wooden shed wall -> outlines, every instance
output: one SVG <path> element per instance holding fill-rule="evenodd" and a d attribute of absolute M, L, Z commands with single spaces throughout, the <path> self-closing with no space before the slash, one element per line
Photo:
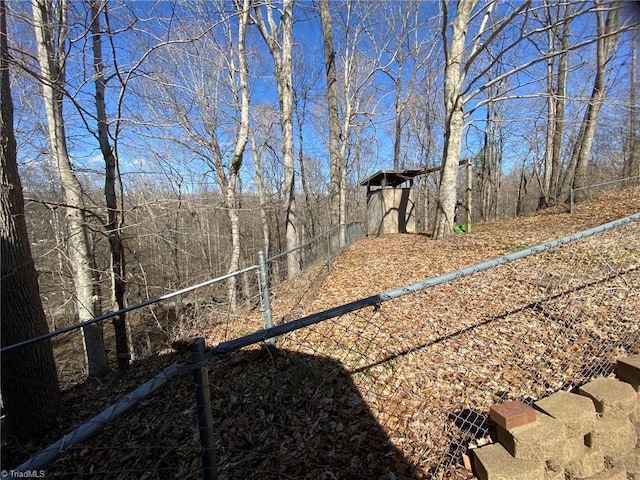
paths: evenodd
<path fill-rule="evenodd" d="M 399 233 L 415 233 L 415 212 L 414 191 L 410 186 L 405 188 L 385 188 L 371 192 L 368 199 L 368 235 L 378 236 L 386 234 Z"/>

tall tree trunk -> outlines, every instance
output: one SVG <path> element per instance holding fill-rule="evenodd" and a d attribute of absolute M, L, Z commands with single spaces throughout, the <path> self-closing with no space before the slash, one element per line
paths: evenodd
<path fill-rule="evenodd" d="M 399 170 L 400 168 L 402 129 L 402 122 L 403 106 L 401 100 L 401 91 L 402 85 L 401 81 L 402 77 L 402 65 L 398 63 L 398 71 L 394 80 L 395 90 L 395 111 L 394 134 L 394 150 L 393 154 L 394 170 Z"/>
<path fill-rule="evenodd" d="M 33 0 L 33 17 L 38 49 L 38 59 L 41 71 L 43 96 L 50 148 L 56 163 L 65 202 L 67 206 L 66 217 L 69 230 L 68 247 L 73 274 L 78 315 L 80 322 L 87 321 L 95 316 L 94 288 L 91 267 L 91 257 L 85 220 L 83 193 L 78 179 L 75 174 L 68 154 L 63 112 L 63 89 L 65 80 L 66 46 L 66 0 L 59 1 L 55 13 L 51 0 Z M 108 364 L 104 346 L 102 324 L 94 324 L 83 328 L 84 346 L 89 376 L 102 376 L 108 371 Z M 54 43 L 54 29 L 58 29 L 56 42 Z M 54 24 L 54 14 L 58 14 Z M 53 49 L 57 43 L 58 50 Z"/>
<path fill-rule="evenodd" d="M 48 328 L 39 290 L 37 273 L 33 262 L 24 214 L 24 201 L 17 163 L 17 143 L 14 135 L 13 106 L 11 95 L 5 0 L 0 0 L 0 190 L 1 292 L 0 307 L 1 345 L 5 347 L 47 333 Z M 4 428 L 21 441 L 38 441 L 55 422 L 60 399 L 57 374 L 50 339 L 2 353 L 1 383 L 2 399 L 6 414 Z"/>
<path fill-rule="evenodd" d="M 239 270 L 240 250 L 240 232 L 237 199 L 237 182 L 249 133 L 249 102 L 248 77 L 245 50 L 246 29 L 249 17 L 250 0 L 244 0 L 239 16 L 238 33 L 238 67 L 241 103 L 240 107 L 241 117 L 232 159 L 229 169 L 229 177 L 226 187 L 226 200 L 231 228 L 232 246 L 229 273 Z M 236 310 L 237 277 L 233 276 L 229 280 L 228 290 L 230 303 L 232 311 Z"/>
<path fill-rule="evenodd" d="M 326 93 L 328 112 L 329 134 L 330 176 L 330 207 L 331 225 L 338 225 L 340 221 L 340 207 L 341 173 L 343 166 L 343 161 L 340 148 L 340 129 L 337 90 L 337 76 L 333 36 L 332 21 L 329 8 L 329 0 L 320 0 L 319 5 L 323 36 L 324 55 L 326 79 Z"/>
<path fill-rule="evenodd" d="M 101 35 L 100 16 L 103 0 L 90 0 L 90 6 L 92 18 L 91 23 L 94 68 L 95 72 L 95 100 L 97 116 L 98 140 L 105 164 L 105 176 L 104 191 L 107 210 L 107 220 L 106 229 L 110 248 L 112 297 L 114 308 L 120 310 L 126 307 L 125 300 L 126 284 L 124 279 L 126 266 L 121 231 L 124 221 L 123 214 L 118 205 L 118 200 L 116 192 L 116 183 L 118 176 L 118 161 L 109 140 L 109 130 L 106 111 L 105 94 L 106 84 L 104 74 Z M 129 328 L 127 323 L 126 314 L 122 313 L 113 320 L 115 332 L 117 362 L 120 370 L 126 370 L 132 358 L 132 341 Z"/>
<path fill-rule="evenodd" d="M 494 177 L 501 174 L 496 172 L 496 154 L 495 147 L 496 143 L 495 134 L 495 101 L 490 101 L 486 107 L 485 127 L 483 143 L 481 168 L 480 175 L 480 185 L 481 193 L 480 211 L 483 222 L 492 219 L 492 207 L 494 199 Z M 488 98 L 492 100 L 494 93 L 493 85 L 488 88 Z"/>
<path fill-rule="evenodd" d="M 597 20 L 597 35 L 596 72 L 592 92 L 582 122 L 577 140 L 573 150 L 569 168 L 565 176 L 562 190 L 564 199 L 567 199 L 572 188 L 577 189 L 575 199 L 577 201 L 581 201 L 586 193 L 583 187 L 587 186 L 588 180 L 587 176 L 590 155 L 599 113 L 604 98 L 605 80 L 607 66 L 612 50 L 617 40 L 617 35 L 613 34 L 617 28 L 618 11 L 619 6 L 614 3 L 607 14 L 601 9 L 596 10 Z"/>
<path fill-rule="evenodd" d="M 548 207 L 551 202 L 551 189 L 553 169 L 553 142 L 555 126 L 556 110 L 556 103 L 554 99 L 554 93 L 555 85 L 553 80 L 554 74 L 554 67 L 555 61 L 554 57 L 549 57 L 546 62 L 547 76 L 547 114 L 546 137 L 543 176 L 541 190 L 542 190 L 538 208 Z M 553 48 L 555 35 L 553 29 L 547 29 L 547 36 L 548 45 L 550 50 Z M 551 22 L 548 0 L 545 0 L 545 7 L 547 14 L 547 21 Z"/>
<path fill-rule="evenodd" d="M 284 0 L 282 6 L 279 27 L 273 19 L 273 6 L 270 0 L 266 0 L 268 27 L 263 17 L 260 5 L 256 5 L 254 9 L 255 15 L 254 19 L 269 49 L 275 65 L 275 74 L 280 107 L 280 122 L 282 134 L 282 158 L 284 169 L 285 233 L 287 250 L 291 251 L 287 255 L 287 274 L 290 279 L 300 272 L 300 254 L 299 250 L 292 251 L 299 244 L 298 231 L 298 223 L 296 215 L 295 176 L 293 142 L 293 84 L 292 79 L 293 17 L 293 8 L 294 0 Z"/>
<path fill-rule="evenodd" d="M 262 228 L 263 246 L 263 250 L 266 257 L 268 257 L 270 253 L 270 233 L 269 218 L 267 210 L 267 202 L 262 177 L 262 165 L 261 158 L 263 149 L 258 147 L 254 133 L 251 136 L 251 141 L 254 165 L 256 186 L 258 193 L 260 209 L 260 215 Z"/>
<path fill-rule="evenodd" d="M 564 133 L 565 119 L 565 109 L 567 94 L 568 60 L 569 39 L 570 31 L 570 20 L 569 18 L 571 5 L 567 3 L 564 7 L 564 20 L 561 37 L 561 52 L 558 57 L 557 86 L 554 98 L 554 122 L 552 144 L 552 153 L 551 166 L 552 170 L 550 188 L 550 200 L 555 204 L 558 199 L 562 166 L 562 146 Z"/>
<path fill-rule="evenodd" d="M 316 227 L 316 220 L 313 208 L 311 196 L 307 180 L 303 146 L 304 144 L 303 124 L 300 112 L 295 113 L 297 117 L 298 133 L 298 161 L 300 168 L 300 180 L 304 197 L 305 207 L 306 207 L 305 218 L 310 224 L 310 233 L 311 237 L 315 237 Z M 302 226 L 306 228 L 306 223 Z"/>
<path fill-rule="evenodd" d="M 461 91 L 464 80 L 464 74 L 461 68 L 463 57 L 467 28 L 471 12 L 478 0 L 459 0 L 456 15 L 452 25 L 452 31 L 450 44 L 445 46 L 446 54 L 444 78 L 445 128 L 445 139 L 440 183 L 438 193 L 434 235 L 435 239 L 444 239 L 453 233 L 459 162 L 463 131 L 463 104 Z M 443 18 L 443 36 L 446 41 L 447 18 L 446 13 Z M 446 0 L 442 2 L 445 13 L 447 10 Z"/>
<path fill-rule="evenodd" d="M 638 132 L 638 119 L 640 115 L 640 109 L 637 103 L 637 90 L 638 86 L 637 75 L 637 49 L 639 48 L 638 37 L 638 31 L 634 30 L 632 34 L 633 38 L 631 49 L 630 84 L 629 109 L 629 132 L 627 154 L 625 165 L 625 177 L 635 177 L 640 176 L 640 132 Z"/>

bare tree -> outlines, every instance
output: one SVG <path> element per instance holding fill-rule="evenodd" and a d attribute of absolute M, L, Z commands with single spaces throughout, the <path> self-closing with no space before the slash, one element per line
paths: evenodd
<path fill-rule="evenodd" d="M 447 1 L 442 0 L 443 24 L 442 34 L 445 54 L 444 97 L 446 114 L 445 125 L 445 142 L 441 178 L 439 188 L 434 234 L 435 238 L 442 239 L 453 233 L 453 220 L 456 198 L 458 164 L 462 139 L 464 121 L 462 91 L 466 69 L 461 68 L 465 62 L 463 58 L 467 32 L 470 16 L 477 0 L 460 0 L 452 25 L 451 38 L 447 33 L 448 11 Z M 483 21 L 483 31 L 488 14 Z"/>
<path fill-rule="evenodd" d="M 539 206 L 549 206 L 557 201 L 559 184 L 562 166 L 561 152 L 564 132 L 567 88 L 570 20 L 571 3 L 564 3 L 556 4 L 553 9 L 549 1 L 544 1 L 544 17 L 549 51 L 558 52 L 557 56 L 551 56 L 546 60 L 547 72 L 547 122 L 543 179 L 541 187 L 542 193 Z"/>
<path fill-rule="evenodd" d="M 442 1 L 441 6 L 443 14 L 442 33 L 445 55 L 445 67 L 444 90 L 446 115 L 444 132 L 445 140 L 441 178 L 438 196 L 434 234 L 436 238 L 444 238 L 452 233 L 459 159 L 464 125 L 464 116 L 485 105 L 489 100 L 477 101 L 473 108 L 467 108 L 470 101 L 493 85 L 562 53 L 563 51 L 541 52 L 513 65 L 507 70 L 489 79 L 484 77 L 505 54 L 552 27 L 548 25 L 538 28 L 529 28 L 528 23 L 533 14 L 532 9 L 542 8 L 537 6 L 532 7 L 530 0 L 519 3 L 501 18 L 496 19 L 493 12 L 497 2 L 492 0 L 486 3 L 477 11 L 473 13 L 478 2 L 474 0 L 459 0 L 449 33 L 449 3 Z M 509 25 L 518 32 L 509 36 L 509 42 L 505 47 L 489 56 L 483 65 L 477 60 Z M 598 9 L 589 5 L 573 9 L 558 21 L 563 22 Z M 596 35 L 570 46 L 568 50 L 576 50 L 595 42 L 601 37 Z M 470 21 L 480 19 L 472 39 L 466 47 L 466 35 L 471 26 Z M 503 101 L 513 98 L 523 99 L 528 96 L 507 93 L 490 101 Z"/>
<path fill-rule="evenodd" d="M 382 58 L 371 58 L 367 43 L 369 30 L 375 25 L 374 14 L 379 5 L 371 2 L 360 3 L 353 0 L 337 3 L 340 8 L 334 17 L 336 28 L 335 44 L 336 70 L 341 71 L 338 77 L 338 97 L 340 128 L 339 139 L 339 157 L 343 166 L 336 172 L 338 176 L 339 208 L 339 223 L 343 225 L 347 222 L 347 210 L 348 174 L 350 170 L 355 170 L 357 181 L 363 168 L 360 160 L 365 155 L 373 157 L 372 152 L 364 153 L 369 146 L 375 151 L 375 144 L 367 145 L 367 140 L 375 136 L 376 120 L 380 115 L 380 105 L 387 95 L 380 92 L 375 85 L 375 77 L 381 70 Z M 345 231 L 342 227 L 340 237 L 343 244 L 345 239 Z"/>
<path fill-rule="evenodd" d="M 329 196 L 331 225 L 336 225 L 340 223 L 341 188 L 345 188 L 341 181 L 342 170 L 346 168 L 340 145 L 340 137 L 341 133 L 339 116 L 337 72 L 336 67 L 336 53 L 334 49 L 332 20 L 329 5 L 329 0 L 320 0 L 319 7 L 323 37 L 323 46 L 326 81 L 326 95 L 328 114 L 329 136 L 329 145 L 330 187 Z"/>
<path fill-rule="evenodd" d="M 377 16 L 383 17 L 381 24 L 374 38 L 370 32 L 372 46 L 377 52 L 376 56 L 380 64 L 379 69 L 392 82 L 393 98 L 393 168 L 397 170 L 402 167 L 406 159 L 406 149 L 402 147 L 403 138 L 409 118 L 405 111 L 418 83 L 418 76 L 424 67 L 432 58 L 432 54 L 436 48 L 436 42 L 429 42 L 430 37 L 424 35 L 424 26 L 419 15 L 421 8 L 421 2 L 410 0 L 402 2 L 383 2 L 377 9 Z"/>
<path fill-rule="evenodd" d="M 17 162 L 17 145 L 14 133 L 13 106 L 10 82 L 7 31 L 6 4 L 4 0 L 0 0 L 0 203 L 1 277 L 2 291 L 0 305 L 2 348 L 47 333 L 48 329 L 44 311 L 40 297 L 37 274 L 32 257 L 24 213 L 24 200 Z M 2 354 L 1 385 L 3 405 L 6 409 L 5 427 L 22 441 L 39 439 L 55 422 L 60 399 L 56 369 L 50 339 L 15 349 Z"/>
<path fill-rule="evenodd" d="M 502 181 L 502 168 L 504 141 L 502 108 L 499 102 L 491 101 L 486 104 L 485 124 L 482 148 L 478 167 L 480 180 L 480 195 L 479 210 L 481 218 L 486 221 L 496 218 L 498 198 Z M 500 83 L 489 86 L 487 94 L 489 100 L 500 95 L 504 85 Z"/>
<path fill-rule="evenodd" d="M 304 213 L 300 212 L 298 216 L 302 239 L 308 236 L 315 237 L 317 227 L 320 222 L 318 211 L 320 209 L 318 199 L 314 199 L 309 184 L 307 166 L 309 158 L 308 153 L 305 149 L 305 129 L 309 119 L 313 114 L 311 107 L 314 103 L 321 73 L 316 64 L 308 61 L 304 54 L 294 54 L 293 73 L 294 84 L 293 91 L 293 107 L 297 132 L 297 147 L 300 183 L 304 199 Z"/>
<path fill-rule="evenodd" d="M 105 165 L 104 193 L 107 212 L 107 218 L 105 229 L 109 240 L 111 280 L 111 290 L 115 309 L 123 309 L 125 305 L 125 293 L 126 289 L 125 274 L 125 256 L 122 236 L 123 220 L 123 213 L 118 201 L 118 196 L 116 192 L 116 183 L 119 178 L 119 170 L 118 161 L 111 144 L 109 136 L 109 123 L 107 118 L 105 97 L 106 83 L 104 71 L 102 47 L 102 37 L 100 17 L 101 11 L 106 8 L 105 0 L 89 0 L 89 6 L 91 13 L 91 31 L 92 39 L 96 113 L 97 125 L 97 137 Z M 124 312 L 113 319 L 115 331 L 117 363 L 120 369 L 127 369 L 132 355 L 130 333 Z"/>
<path fill-rule="evenodd" d="M 264 4 L 255 3 L 252 17 L 264 40 L 274 61 L 274 72 L 277 86 L 280 109 L 280 120 L 282 135 L 282 159 L 284 167 L 285 229 L 287 250 L 293 250 L 298 244 L 298 222 L 296 216 L 295 187 L 295 175 L 293 145 L 293 116 L 292 61 L 293 35 L 293 8 L 294 0 L 283 0 L 279 25 L 274 18 L 275 8 L 271 0 L 265 0 Z M 298 275 L 300 268 L 300 254 L 297 250 L 287 254 L 287 271 L 289 278 Z M 266 11 L 266 21 L 263 12 L 263 6 Z"/>
<path fill-rule="evenodd" d="M 73 271 L 78 316 L 81 323 L 95 317 L 96 309 L 96 300 L 93 280 L 92 263 L 85 217 L 84 196 L 81 185 L 73 168 L 68 152 L 63 110 L 66 62 L 67 22 L 67 1 L 63 0 L 55 4 L 50 0 L 32 0 L 33 20 L 38 46 L 38 57 L 50 148 L 57 167 L 66 207 L 66 217 L 69 230 L 68 243 L 69 255 Z M 83 327 L 84 348 L 90 376 L 100 376 L 106 373 L 108 366 L 103 337 L 102 325 L 98 323 Z"/>
<path fill-rule="evenodd" d="M 206 19 L 213 14 L 206 9 L 212 5 L 218 9 L 213 15 L 223 11 L 223 4 L 194 4 L 196 21 L 190 25 L 181 25 L 175 28 L 184 34 L 181 42 L 176 41 L 157 53 L 150 66 L 146 81 L 139 93 L 145 100 L 151 115 L 159 125 L 147 121 L 155 139 L 162 140 L 162 144 L 176 146 L 196 157 L 193 163 L 204 162 L 213 175 L 222 195 L 222 206 L 229 220 L 231 246 L 227 263 L 229 273 L 239 270 L 241 251 L 241 238 L 239 210 L 239 192 L 240 172 L 249 135 L 249 95 L 248 72 L 245 50 L 250 1 L 241 0 L 235 3 L 236 15 L 223 15 L 214 28 L 207 22 L 198 19 Z M 232 311 L 237 310 L 237 276 L 231 276 L 227 284 L 228 301 Z M 237 32 L 233 31 L 232 18 L 237 18 Z M 161 148 L 158 152 L 159 158 L 164 155 Z M 203 56 L 202 50 L 212 53 Z"/>
<path fill-rule="evenodd" d="M 631 58 L 630 65 L 630 84 L 629 107 L 629 120 L 628 125 L 629 131 L 627 143 L 627 155 L 625 163 L 625 177 L 631 177 L 640 176 L 640 132 L 638 131 L 640 112 L 640 108 L 637 102 L 638 76 L 637 51 L 639 47 L 638 38 L 638 30 L 632 32 Z"/>
<path fill-rule="evenodd" d="M 267 210 L 267 202 L 263 179 L 262 154 L 266 143 L 258 144 L 255 133 L 251 132 L 250 136 L 255 175 L 254 176 L 259 200 L 260 214 L 262 230 L 262 247 L 265 255 L 269 255 L 271 246 L 270 237 L 270 233 L 269 218 Z"/>
<path fill-rule="evenodd" d="M 599 113 L 605 96 L 605 84 L 607 69 L 613 48 L 618 38 L 618 20 L 620 5 L 614 4 L 609 8 L 605 9 L 603 1 L 596 0 L 597 31 L 596 54 L 596 69 L 593 87 L 574 147 L 568 168 L 563 182 L 562 191 L 564 199 L 568 198 L 571 188 L 580 189 L 588 184 L 587 171 Z M 586 192 L 578 189 L 575 200 L 579 201 Z"/>
<path fill-rule="evenodd" d="M 237 212 L 236 185 L 243 159 L 244 152 L 248 141 L 249 131 L 249 102 L 248 73 L 245 50 L 246 38 L 246 29 L 248 24 L 250 9 L 250 0 L 242 0 L 242 4 L 238 2 L 237 7 L 239 15 L 237 44 L 238 52 L 238 66 L 240 97 L 240 105 L 241 115 L 229 172 L 228 186 L 226 193 L 226 203 L 229 208 L 229 216 L 231 224 L 232 242 L 232 252 L 230 264 L 230 272 L 238 270 L 240 257 L 240 231 L 239 220 Z M 230 280 L 229 288 L 230 302 L 235 311 L 236 299 L 235 275 Z M 235 92 L 235 81 L 233 84 Z"/>

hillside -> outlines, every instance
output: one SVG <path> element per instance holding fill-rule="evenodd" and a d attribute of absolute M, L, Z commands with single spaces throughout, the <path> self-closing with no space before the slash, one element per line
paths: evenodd
<path fill-rule="evenodd" d="M 622 352 L 640 352 L 640 317 L 637 310 L 640 258 L 640 225 L 634 225 L 555 251 L 330 320 L 279 338 L 277 350 L 253 348 L 215 359 L 209 366 L 220 479 L 260 478 L 431 478 L 466 478 L 470 475 L 457 465 L 469 442 L 486 433 L 486 411 L 493 402 L 512 398 L 535 399 L 561 388 L 569 388 L 589 376 L 607 372 L 610 360 Z M 445 241 L 435 241 L 423 235 L 399 235 L 360 239 L 337 257 L 329 275 L 320 264 L 274 290 L 273 315 L 280 321 L 319 311 L 472 264 L 640 211 L 640 188 L 606 193 L 577 207 L 573 216 L 557 208 L 529 216 L 477 225 L 470 234 L 461 234 Z M 182 378 L 169 384 L 52 467 L 49 472 L 96 478 L 200 478 L 192 378 Z M 165 352 L 136 364 L 128 375 L 79 385 L 64 393 L 65 408 L 60 432 L 51 432 L 50 441 L 145 381 L 180 356 Z M 260 313 L 253 311 L 240 322 L 219 324 L 192 334 L 206 336 L 209 346 L 238 335 L 256 323 Z M 25 455 L 24 447 L 3 448 L 3 468 L 12 466 Z"/>
<path fill-rule="evenodd" d="M 425 235 L 403 234 L 362 238 L 339 256 L 334 262 L 331 274 L 326 275 L 326 270 L 312 269 L 293 281 L 276 289 L 276 299 L 272 305 L 274 312 L 282 318 L 290 319 L 313 313 L 377 293 L 478 263 L 486 260 L 605 223 L 640 211 L 640 186 L 622 191 L 602 192 L 597 198 L 577 205 L 573 214 L 569 214 L 564 205 L 544 210 L 535 214 L 474 225 L 472 234 L 458 234 L 445 241 L 436 241 Z M 303 300 L 300 291 L 306 293 Z"/>

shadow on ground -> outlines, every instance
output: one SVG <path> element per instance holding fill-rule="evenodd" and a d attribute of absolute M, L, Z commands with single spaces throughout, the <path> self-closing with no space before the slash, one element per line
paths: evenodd
<path fill-rule="evenodd" d="M 415 477 L 414 469 L 391 443 L 375 419 L 341 364 L 329 358 L 270 348 L 242 351 L 217 359 L 211 364 L 212 406 L 216 424 L 218 479 L 406 479 Z"/>
<path fill-rule="evenodd" d="M 394 480 L 416 478 L 415 469 L 390 442 L 341 364 L 328 358 L 272 348 L 255 348 L 224 355 L 209 362 L 211 404 L 214 421 L 218 479 L 371 479 Z M 106 479 L 202 478 L 193 375 L 189 372 L 173 379 L 122 416 L 114 419 L 90 439 L 67 450 L 65 456 L 44 470 L 49 477 Z M 123 377 L 100 381 L 90 380 L 64 393 L 65 408 L 59 429 L 44 440 L 40 448 L 52 443 L 103 408 L 118 400 L 152 376 L 151 370 L 177 357 L 172 355 L 135 365 L 138 369 Z M 33 446 L 10 445 L 3 445 L 3 468 L 12 469 L 34 452 Z"/>

